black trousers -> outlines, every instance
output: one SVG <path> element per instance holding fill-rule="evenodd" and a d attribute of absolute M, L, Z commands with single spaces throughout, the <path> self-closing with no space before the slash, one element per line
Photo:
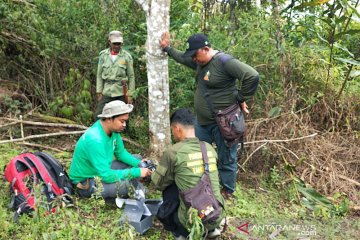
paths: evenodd
<path fill-rule="evenodd" d="M 130 180 L 124 180 L 112 183 L 106 183 L 102 182 L 103 191 L 101 192 L 101 196 L 105 199 L 110 199 L 108 200 L 114 199 L 118 196 L 124 198 L 128 198 L 128 190 L 131 184 L 133 189 L 140 189 L 144 188 L 142 184 L 135 179 Z M 80 197 L 90 198 L 92 194 L 94 194 L 96 190 L 96 187 L 94 178 L 88 178 L 81 182 L 82 186 L 89 185 L 88 189 L 80 189 L 76 187 L 77 192 Z M 117 170 L 130 168 L 130 166 L 124 163 L 114 160 L 111 165 L 111 169 Z M 132 155 L 141 160 L 141 155 Z"/>
<path fill-rule="evenodd" d="M 178 216 L 178 209 L 180 202 L 178 189 L 175 183 L 173 183 L 173 184 L 167 187 L 162 193 L 163 200 L 163 204 L 160 207 L 157 214 L 157 217 L 163 225 L 165 230 L 173 232 L 176 236 L 183 235 L 181 236 L 187 237 L 189 233 L 188 232 L 184 226 L 180 223 Z"/>
<path fill-rule="evenodd" d="M 97 103 L 96 109 L 94 114 L 95 122 L 98 118 L 97 116 L 102 113 L 103 108 L 105 105 L 105 104 L 115 100 L 118 100 L 125 101 L 125 100 L 124 96 L 111 97 L 109 96 L 103 96 L 101 100 Z"/>

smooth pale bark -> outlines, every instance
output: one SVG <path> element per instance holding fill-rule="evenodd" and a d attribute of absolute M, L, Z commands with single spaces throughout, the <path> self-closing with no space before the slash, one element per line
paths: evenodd
<path fill-rule="evenodd" d="M 171 139 L 169 115 L 169 88 L 168 65 L 168 57 L 160 50 L 159 42 L 162 33 L 169 30 L 169 22 L 170 0 L 136 0 L 145 13 L 147 25 L 147 38 L 146 47 L 147 69 L 149 100 L 149 126 L 151 145 L 150 143 L 152 156 L 156 157 L 160 156 L 167 146 L 171 145 Z"/>

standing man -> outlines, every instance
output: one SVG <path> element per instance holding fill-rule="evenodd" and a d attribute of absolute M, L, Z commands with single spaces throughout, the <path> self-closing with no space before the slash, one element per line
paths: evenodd
<path fill-rule="evenodd" d="M 110 48 L 104 50 L 100 52 L 97 72 L 96 91 L 98 104 L 96 109 L 95 116 L 100 114 L 105 104 L 114 100 L 120 100 L 131 104 L 132 102 L 131 96 L 135 89 L 135 81 L 132 56 L 126 50 L 122 49 L 123 41 L 123 34 L 119 31 L 110 31 L 108 38 Z M 124 94 L 124 85 L 126 85 L 127 92 L 126 97 Z"/>
<path fill-rule="evenodd" d="M 173 113 L 170 119 L 171 129 L 174 139 L 177 143 L 167 149 L 164 153 L 155 171 L 151 177 L 152 181 L 157 189 L 163 191 L 163 203 L 160 208 L 157 215 L 159 219 L 164 225 L 165 229 L 172 232 L 176 239 L 186 239 L 189 233 L 186 229 L 187 225 L 187 209 L 183 201 L 179 196 L 179 191 L 187 190 L 197 185 L 204 173 L 204 164 L 199 139 L 195 137 L 195 132 L 194 128 L 195 118 L 189 109 L 179 109 Z M 206 143 L 206 149 L 208 156 L 208 165 L 211 184 L 215 199 L 224 207 L 224 200 L 220 192 L 220 188 L 218 178 L 218 172 L 216 164 L 217 158 L 216 152 L 211 145 Z M 219 225 L 225 214 L 225 210 L 223 208 L 221 214 L 215 222 L 204 226 L 208 231 L 208 238 L 214 238 L 220 235 Z"/>
<path fill-rule="evenodd" d="M 187 41 L 188 47 L 185 53 L 177 50 L 170 46 L 170 34 L 166 32 L 162 36 L 160 43 L 160 47 L 171 57 L 177 62 L 196 70 L 196 82 L 197 86 L 194 96 L 194 102 L 197 121 L 195 125 L 195 131 L 196 135 L 200 140 L 216 144 L 219 161 L 218 166 L 222 188 L 222 193 L 225 198 L 231 197 L 235 189 L 237 166 L 237 144 L 227 147 L 218 127 L 213 114 L 209 107 L 209 103 L 205 96 L 206 93 L 211 100 L 213 109 L 218 110 L 223 110 L 237 102 L 244 113 L 249 114 L 247 103 L 245 101 L 251 98 L 254 94 L 257 88 L 259 80 L 259 74 L 255 69 L 227 54 L 222 53 L 212 48 L 207 36 L 200 33 L 190 36 Z M 237 90 L 237 79 L 241 85 L 241 90 Z"/>
<path fill-rule="evenodd" d="M 118 196 L 127 196 L 129 184 L 132 184 L 136 189 L 142 185 L 133 179 L 150 176 L 152 172 L 146 168 L 139 168 L 138 166 L 141 161 L 128 152 L 125 148 L 120 133 L 126 127 L 126 123 L 133 108 L 133 105 L 125 103 L 119 100 L 115 100 L 106 104 L 103 109 L 102 114 L 98 115 L 98 120 L 81 136 L 76 145 L 71 164 L 69 175 L 72 182 L 75 186 L 80 197 L 89 197 L 94 193 L 96 188 L 95 184 L 94 177 L 100 177 L 103 187 L 101 194 L 104 198 L 114 198 Z"/>

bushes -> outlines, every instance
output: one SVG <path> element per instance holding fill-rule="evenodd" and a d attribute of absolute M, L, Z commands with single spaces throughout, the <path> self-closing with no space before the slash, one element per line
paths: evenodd
<path fill-rule="evenodd" d="M 134 29 L 139 26 L 138 22 L 145 22 L 144 17 L 132 14 L 137 5 L 130 1 L 124 1 L 116 0 L 103 2 L 97 1 L 79 1 L 75 0 L 65 1 L 54 0 L 50 1 L 36 0 L 30 3 L 18 1 L 6 1 L 0 3 L 0 22 L 2 29 L 0 36 L 0 64 L 5 67 L 0 70 L 1 78 L 13 81 L 18 81 L 21 91 L 27 95 L 35 107 L 40 105 L 43 112 L 49 110 L 58 116 L 70 118 L 88 124 L 91 118 L 91 112 L 95 104 L 95 83 L 98 53 L 107 46 L 107 35 L 110 30 L 118 29 L 124 32 L 125 46 L 132 54 L 136 46 L 142 46 L 146 38 L 139 38 L 145 35 L 144 28 Z M 136 77 L 142 80 L 138 71 Z M 135 57 L 135 66 L 139 58 Z"/>

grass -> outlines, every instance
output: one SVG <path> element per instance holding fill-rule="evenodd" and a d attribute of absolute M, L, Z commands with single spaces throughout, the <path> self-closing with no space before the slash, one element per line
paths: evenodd
<path fill-rule="evenodd" d="M 238 184 L 234 199 L 227 200 L 227 231 L 222 235 L 222 239 L 269 239 L 274 235 L 273 239 L 357 239 L 360 234 L 360 222 L 358 217 L 349 215 L 344 217 L 333 216 L 326 218 L 315 214 L 297 203 L 295 193 L 291 187 L 281 189 L 277 187 L 279 180 L 276 172 L 272 171 L 271 175 L 261 177 L 261 187 L 251 188 L 244 183 Z M 11 194 L 8 183 L 1 178 L 0 183 L 0 239 L 138 239 L 173 239 L 170 233 L 164 231 L 158 221 L 154 219 L 154 226 L 142 236 L 138 235 L 130 225 L 126 224 L 121 226 L 119 222 L 122 212 L 115 204 L 107 204 L 104 200 L 95 198 L 85 199 L 74 198 L 74 206 L 58 208 L 55 214 L 46 214 L 46 209 L 40 205 L 32 216 L 22 215 L 17 224 L 13 220 L 13 210 L 8 208 L 11 198 Z M 22 152 L 22 148 L 15 145 L 0 145 L 0 172 L 3 176 L 3 167 L 15 156 Z M 71 157 L 71 152 L 61 154 L 53 154 L 68 168 Z M 160 194 L 150 188 L 148 198 L 158 198 Z M 41 204 L 47 202 L 38 199 Z"/>

